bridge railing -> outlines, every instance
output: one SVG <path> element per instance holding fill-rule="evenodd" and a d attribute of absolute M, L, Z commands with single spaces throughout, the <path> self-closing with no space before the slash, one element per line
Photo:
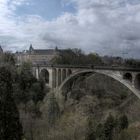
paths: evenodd
<path fill-rule="evenodd" d="M 101 70 L 112 70 L 117 71 L 115 70 L 120 71 L 118 70 L 123 71 L 131 71 L 140 72 L 140 68 L 127 67 L 117 66 L 106 66 L 92 65 L 57 65 L 49 64 L 45 65 L 39 64 L 41 65 L 33 65 L 33 67 L 44 67 L 59 68 L 72 68 L 70 69 L 74 68 L 77 69 L 75 68 L 80 69 L 93 69 L 98 70 L 96 69 Z"/>

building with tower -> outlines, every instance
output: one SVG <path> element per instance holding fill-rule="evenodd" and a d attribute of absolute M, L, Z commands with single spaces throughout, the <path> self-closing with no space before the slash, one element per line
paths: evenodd
<path fill-rule="evenodd" d="M 33 64 L 50 64 L 52 59 L 57 56 L 59 56 L 60 52 L 57 47 L 54 49 L 34 49 L 32 45 L 32 43 L 29 48 L 30 49 L 22 52 L 16 52 L 16 54 L 15 54 L 17 59 L 17 63 L 20 64 L 24 62 L 31 62 Z"/>

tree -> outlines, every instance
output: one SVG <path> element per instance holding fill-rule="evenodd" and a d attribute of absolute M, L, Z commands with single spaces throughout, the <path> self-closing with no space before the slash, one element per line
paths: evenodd
<path fill-rule="evenodd" d="M 113 138 L 113 132 L 115 124 L 115 122 L 114 117 L 110 114 L 107 118 L 105 123 L 104 124 L 104 128 L 105 140 L 112 140 Z"/>
<path fill-rule="evenodd" d="M 95 140 L 96 138 L 96 136 L 93 125 L 94 125 L 93 122 L 93 116 L 91 115 L 90 114 L 87 120 L 87 130 L 85 138 L 85 140 Z"/>
<path fill-rule="evenodd" d="M 37 80 L 32 74 L 30 70 L 28 69 L 22 69 L 18 75 L 17 81 L 16 82 L 18 86 L 19 90 L 19 93 L 15 92 L 14 97 L 16 97 L 17 101 L 19 101 L 23 103 L 24 103 L 25 107 L 25 113 L 27 109 L 26 103 L 27 104 L 28 101 L 32 100 L 33 93 L 32 95 L 31 88 L 32 86 Z M 13 90 L 15 91 L 18 89 Z"/>
<path fill-rule="evenodd" d="M 99 65 L 103 64 L 101 57 L 97 54 L 95 53 L 91 53 L 87 55 L 87 62 L 88 64 Z"/>
<path fill-rule="evenodd" d="M 134 140 L 135 139 L 136 140 L 136 138 L 132 139 L 134 138 L 131 138 L 131 134 L 124 130 L 120 132 L 122 133 L 119 134 L 119 138 L 117 139 L 122 140 Z"/>
<path fill-rule="evenodd" d="M 90 64 L 97 65 L 103 64 L 101 57 L 97 54 L 93 53 L 87 54 L 89 55 L 85 54 L 81 49 L 74 48 L 76 49 L 67 49 L 60 52 L 60 56 L 56 56 L 52 61 L 53 64 L 65 64 L 69 65 L 67 64 L 74 65 L 86 65 Z"/>
<path fill-rule="evenodd" d="M 26 90 L 30 88 L 31 88 L 32 84 L 38 80 L 33 76 L 31 72 L 27 70 L 25 70 L 21 71 L 21 73 L 19 75 L 19 81 L 20 87 L 22 90 Z"/>
<path fill-rule="evenodd" d="M 103 124 L 99 123 L 96 128 L 96 138 L 100 140 L 103 140 L 104 138 L 104 128 Z"/>
<path fill-rule="evenodd" d="M 126 115 L 123 115 L 119 117 L 119 126 L 121 130 L 129 128 L 128 127 L 128 119 Z"/>
<path fill-rule="evenodd" d="M 3 53 L 0 58 L 0 63 L 5 64 L 6 63 L 11 65 L 15 65 L 16 61 L 15 57 L 12 53 L 6 52 L 8 53 Z"/>
<path fill-rule="evenodd" d="M 47 117 L 48 125 L 50 126 L 54 126 L 54 125 L 56 121 L 60 116 L 60 110 L 57 102 L 53 92 L 50 92 L 50 94 L 48 94 L 47 99 L 47 109 L 46 107 L 47 113 Z"/>
<path fill-rule="evenodd" d="M 34 82 L 31 88 L 32 95 L 32 99 L 36 105 L 38 102 L 38 101 L 42 101 L 44 98 L 46 94 L 45 92 L 46 92 L 44 87 L 43 89 L 41 84 L 44 84 L 40 82 L 36 82 L 35 84 Z"/>
<path fill-rule="evenodd" d="M 12 86 L 12 80 L 10 71 L 5 67 L 3 66 L 4 67 L 0 67 L 0 140 L 21 140 L 22 138 L 22 127 L 19 120 L 19 113 L 15 103 L 12 96 L 12 91 L 13 93 Z"/>
<path fill-rule="evenodd" d="M 140 66 L 140 60 L 130 59 L 126 59 L 125 62 L 125 66 L 139 68 Z"/>

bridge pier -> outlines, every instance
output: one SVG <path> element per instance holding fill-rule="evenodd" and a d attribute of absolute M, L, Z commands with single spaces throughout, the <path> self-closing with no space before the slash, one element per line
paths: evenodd
<path fill-rule="evenodd" d="M 135 87 L 135 85 L 136 73 L 132 73 L 132 86 Z"/>
<path fill-rule="evenodd" d="M 58 78 L 59 80 L 58 75 L 58 69 L 56 69 L 56 76 L 55 81 L 56 79 L 55 83 L 56 81 L 56 86 L 57 88 L 59 84 L 58 83 Z"/>
<path fill-rule="evenodd" d="M 61 69 L 58 69 L 58 86 L 60 86 L 61 82 Z"/>
<path fill-rule="evenodd" d="M 62 83 L 63 79 L 63 69 L 61 69 L 61 81 L 60 85 Z"/>
<path fill-rule="evenodd" d="M 65 80 L 67 76 L 66 73 L 66 69 L 63 69 L 62 72 L 62 81 L 64 81 Z"/>
<path fill-rule="evenodd" d="M 37 69 L 36 67 L 34 71 L 36 72 L 32 74 L 38 79 L 39 79 L 39 67 L 37 67 Z"/>
<path fill-rule="evenodd" d="M 52 82 L 53 80 L 52 84 L 52 88 L 55 88 L 56 86 L 56 80 L 57 70 L 54 68 L 52 71 Z"/>
<path fill-rule="evenodd" d="M 140 89 L 140 73 L 138 73 L 135 77 L 135 82 L 134 80 L 135 88 L 137 88 L 139 91 Z"/>

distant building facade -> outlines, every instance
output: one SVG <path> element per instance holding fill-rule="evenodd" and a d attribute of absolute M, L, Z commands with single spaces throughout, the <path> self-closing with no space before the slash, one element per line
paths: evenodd
<path fill-rule="evenodd" d="M 32 45 L 31 44 L 29 50 L 22 52 L 16 52 L 16 54 L 15 54 L 17 59 L 17 63 L 20 64 L 24 62 L 31 62 L 33 64 L 50 64 L 52 59 L 60 54 L 58 48 L 57 50 L 57 46 L 55 49 L 34 49 Z"/>

